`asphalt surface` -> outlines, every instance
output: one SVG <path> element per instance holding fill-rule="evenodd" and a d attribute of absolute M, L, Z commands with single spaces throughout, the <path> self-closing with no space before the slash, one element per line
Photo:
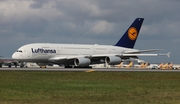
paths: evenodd
<path fill-rule="evenodd" d="M 180 70 L 171 70 L 169 69 L 170 70 L 164 69 L 165 70 L 159 69 L 146 69 L 130 68 L 91 68 L 93 69 L 87 68 L 57 68 L 59 67 L 51 68 L 41 68 L 37 67 L 21 68 L 17 68 L 11 67 L 13 68 L 2 67 L 4 68 L 0 68 L 0 71 L 53 71 L 62 72 L 60 71 L 65 72 L 72 72 L 70 71 L 77 72 L 96 72 L 94 71 L 103 72 L 180 72 Z"/>

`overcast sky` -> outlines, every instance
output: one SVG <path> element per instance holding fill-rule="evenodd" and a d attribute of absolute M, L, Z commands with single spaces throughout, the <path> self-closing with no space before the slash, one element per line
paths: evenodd
<path fill-rule="evenodd" d="M 180 0 L 0 0 L 0 55 L 4 56 L 11 57 L 12 53 L 16 51 L 19 47 L 25 44 L 32 43 L 42 42 L 47 43 L 64 43 L 97 44 L 114 45 L 124 33 L 129 26 L 134 20 L 135 18 L 140 17 L 145 18 L 145 19 L 140 32 L 134 48 L 141 49 L 163 49 L 163 51 L 155 52 L 156 53 L 166 53 L 171 52 L 171 58 L 164 57 L 139 57 L 145 61 L 156 62 L 167 62 L 180 63 L 180 31 Z"/>

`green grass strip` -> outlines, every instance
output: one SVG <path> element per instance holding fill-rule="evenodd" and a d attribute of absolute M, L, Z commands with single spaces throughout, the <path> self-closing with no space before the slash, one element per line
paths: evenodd
<path fill-rule="evenodd" d="M 0 104 L 27 104 L 31 103 L 42 104 L 111 104 L 171 104 L 180 104 L 180 73 L 170 72 L 167 73 L 163 72 L 94 72 L 90 73 L 80 72 L 50 72 L 12 71 L 0 71 Z"/>

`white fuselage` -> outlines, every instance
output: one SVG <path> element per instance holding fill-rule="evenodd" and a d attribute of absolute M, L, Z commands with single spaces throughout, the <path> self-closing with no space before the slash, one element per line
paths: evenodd
<path fill-rule="evenodd" d="M 120 47 L 107 45 L 93 45 L 75 44 L 60 44 L 42 43 L 35 43 L 33 44 L 28 44 L 21 47 L 12 55 L 12 58 L 18 60 L 18 61 L 29 62 L 48 62 L 50 58 L 55 57 L 62 57 L 79 56 L 93 55 L 108 54 L 123 54 L 125 50 L 126 51 L 136 51 L 136 49 L 132 49 Z"/>

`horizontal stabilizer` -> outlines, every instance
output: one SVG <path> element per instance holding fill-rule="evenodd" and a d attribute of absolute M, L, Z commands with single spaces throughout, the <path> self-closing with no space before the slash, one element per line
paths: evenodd
<path fill-rule="evenodd" d="M 141 50 L 129 51 L 125 51 L 124 53 L 130 54 L 143 53 L 148 52 L 161 51 L 163 49 L 150 49 L 146 50 Z"/>
<path fill-rule="evenodd" d="M 170 52 L 166 54 L 127 54 L 115 55 L 120 57 L 127 56 L 129 57 L 134 56 L 165 56 L 170 57 Z"/>

